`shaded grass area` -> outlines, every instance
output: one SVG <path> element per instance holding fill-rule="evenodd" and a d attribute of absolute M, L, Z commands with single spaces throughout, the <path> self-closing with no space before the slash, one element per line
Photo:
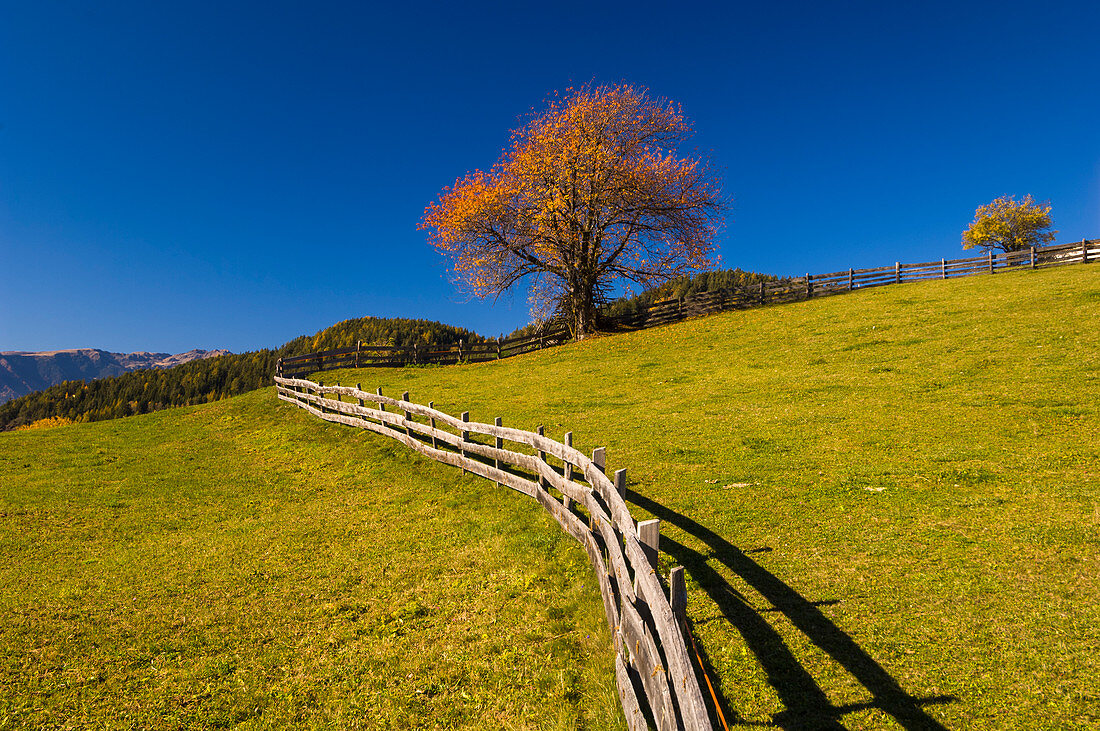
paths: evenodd
<path fill-rule="evenodd" d="M 244 727 L 451 728 L 620 728 L 609 638 L 587 557 L 532 500 L 422 459 L 395 442 L 320 422 L 277 400 L 270 389 L 217 403 L 110 422 L 0 435 L 0 715 L 0 728 Z"/>
<path fill-rule="evenodd" d="M 412 399 L 485 422 L 500 414 L 505 424 L 530 429 L 541 422 L 556 439 L 570 429 L 579 449 L 607 446 L 609 469 L 628 467 L 635 517 L 661 517 L 663 566 L 688 566 L 690 617 L 720 686 L 727 717 L 743 724 L 801 728 L 1100 728 L 1100 328 L 1100 267 L 1088 265 L 882 288 L 823 300 L 721 315 L 476 366 L 322 373 L 323 381 L 411 391 Z"/>

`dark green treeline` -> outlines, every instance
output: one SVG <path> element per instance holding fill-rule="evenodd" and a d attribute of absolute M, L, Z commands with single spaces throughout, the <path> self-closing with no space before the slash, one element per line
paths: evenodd
<path fill-rule="evenodd" d="M 369 317 L 342 321 L 311 336 L 301 336 L 280 347 L 193 361 L 167 369 L 142 369 L 118 376 L 88 381 L 70 381 L 0 404 L 0 430 L 9 430 L 50 417 L 59 417 L 78 422 L 96 421 L 146 413 L 164 408 L 206 403 L 269 385 L 278 358 L 311 352 L 354 346 L 360 340 L 365 344 L 410 346 L 415 342 L 420 345 L 445 346 L 456 344 L 460 339 L 468 343 L 483 342 L 485 338 L 467 330 L 425 320 L 374 318 Z"/>

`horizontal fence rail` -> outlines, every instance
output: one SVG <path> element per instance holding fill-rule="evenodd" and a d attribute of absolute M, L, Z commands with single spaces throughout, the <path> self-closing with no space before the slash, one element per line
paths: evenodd
<path fill-rule="evenodd" d="M 887 266 L 781 279 L 730 289 L 719 290 L 656 302 L 635 312 L 601 320 L 609 326 L 643 329 L 728 310 L 803 300 L 873 287 L 934 279 L 946 279 L 1023 268 L 1039 269 L 1054 266 L 1100 261 L 1100 240 L 1085 240 L 1079 242 L 1027 249 L 1008 253 L 992 252 L 976 257 Z M 276 375 L 288 377 L 341 368 L 385 366 L 392 367 L 421 364 L 450 364 L 496 360 L 566 343 L 570 338 L 569 329 L 558 322 L 552 321 L 538 334 L 471 345 L 460 344 L 444 348 L 359 345 L 355 347 L 282 358 L 276 366 Z"/>
<path fill-rule="evenodd" d="M 608 624 L 614 637 L 616 683 L 629 729 L 644 730 L 652 724 L 658 729 L 713 729 L 685 641 L 685 594 L 682 568 L 674 569 L 669 582 L 671 595 L 667 595 L 658 575 L 659 520 L 635 523 L 625 502 L 626 470 L 617 470 L 612 478 L 606 475 L 606 452 L 598 447 L 590 458 L 572 447 L 571 432 L 560 443 L 544 435 L 542 426 L 535 432 L 503 427 L 500 417 L 492 424 L 469 421 L 468 411 L 457 417 L 411 401 L 407 392 L 398 399 L 348 386 L 329 386 L 302 379 L 275 377 L 278 397 L 324 420 L 365 429 L 394 438 L 428 457 L 502 484 L 535 499 L 585 549 L 595 572 Z M 506 442 L 523 450 L 505 448 Z"/>

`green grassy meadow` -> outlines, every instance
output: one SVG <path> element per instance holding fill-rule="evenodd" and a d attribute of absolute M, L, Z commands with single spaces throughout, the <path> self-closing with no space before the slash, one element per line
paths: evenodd
<path fill-rule="evenodd" d="M 324 372 L 323 381 L 377 387 L 456 413 L 530 429 L 541 422 L 556 439 L 570 429 L 579 448 L 607 447 L 609 469 L 628 468 L 633 513 L 662 519 L 662 564 L 688 567 L 689 612 L 733 723 L 791 728 L 1100 728 L 1100 271 L 1091 265 L 887 287 L 804 303 L 728 313 L 637 333 L 607 337 L 494 363 L 462 367 Z"/>
<path fill-rule="evenodd" d="M 0 435 L 0 728 L 559 728 L 621 728 L 609 635 L 587 558 L 528 498 L 415 456 L 399 443 L 320 422 L 263 390 L 212 404 L 105 422 Z"/>
<path fill-rule="evenodd" d="M 662 567 L 687 566 L 690 615 L 731 725 L 790 728 L 1029 729 L 1100 728 L 1100 269 L 1087 265 L 881 288 L 821 300 L 725 314 L 474 366 L 328 372 L 320 379 L 398 394 L 479 420 L 573 436 L 577 448 L 607 447 L 609 469 L 628 468 L 631 512 L 662 519 Z M 0 435 L 0 494 L 3 600 L 0 610 L 0 726 L 308 726 L 522 728 L 616 727 L 618 720 L 607 631 L 587 559 L 527 498 L 405 452 L 398 442 L 320 421 L 276 400 L 270 389 L 214 404 L 101 423 Z"/>

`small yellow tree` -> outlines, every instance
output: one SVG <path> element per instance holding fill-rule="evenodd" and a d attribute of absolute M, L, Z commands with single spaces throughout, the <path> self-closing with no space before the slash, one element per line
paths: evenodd
<path fill-rule="evenodd" d="M 1053 241 L 1056 231 L 1050 230 L 1052 223 L 1050 202 L 1037 203 L 1029 193 L 1018 203 L 1013 196 L 1002 196 L 976 210 L 975 217 L 968 230 L 962 234 L 963 249 L 979 247 L 985 251 L 996 249 L 1006 252 L 1018 251 Z"/>

